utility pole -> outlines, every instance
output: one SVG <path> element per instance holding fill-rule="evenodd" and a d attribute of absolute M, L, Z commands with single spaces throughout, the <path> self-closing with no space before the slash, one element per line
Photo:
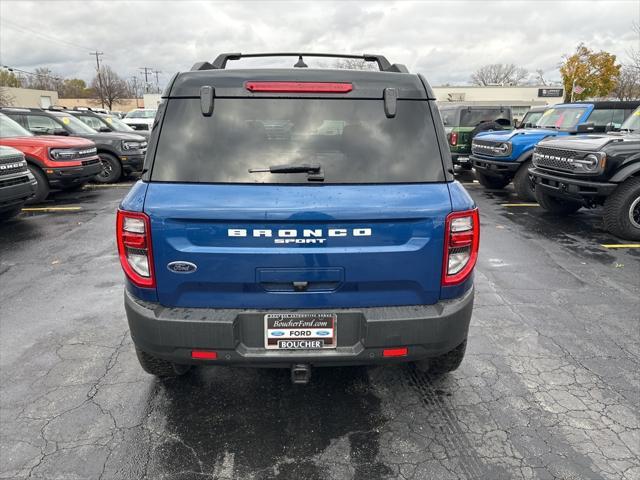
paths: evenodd
<path fill-rule="evenodd" d="M 150 93 L 148 92 L 149 88 L 148 76 L 151 72 L 152 74 L 153 69 L 152 67 L 139 67 L 139 69 L 144 71 L 145 81 L 145 93 Z"/>
<path fill-rule="evenodd" d="M 134 91 L 134 95 L 136 102 L 136 108 L 139 108 L 138 97 L 138 89 L 137 78 L 135 75 L 131 77 L 132 79 L 133 87 Z"/>
<path fill-rule="evenodd" d="M 90 55 L 97 57 L 96 58 L 98 81 L 100 92 L 101 107 L 104 108 L 104 94 L 101 76 L 100 64 L 99 57 L 103 55 L 104 53 L 96 50 L 95 52 L 91 52 Z"/>
<path fill-rule="evenodd" d="M 163 72 L 161 71 L 156 70 L 152 73 L 154 73 L 156 77 L 156 86 L 158 93 L 162 93 L 160 92 L 159 81 L 159 74 Z"/>

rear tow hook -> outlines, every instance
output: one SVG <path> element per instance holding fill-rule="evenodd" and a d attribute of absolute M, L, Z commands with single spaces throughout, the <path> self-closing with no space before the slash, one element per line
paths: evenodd
<path fill-rule="evenodd" d="M 309 382 L 311 375 L 311 368 L 309 364 L 294 364 L 291 369 L 291 380 L 293 384 L 306 384 Z"/>

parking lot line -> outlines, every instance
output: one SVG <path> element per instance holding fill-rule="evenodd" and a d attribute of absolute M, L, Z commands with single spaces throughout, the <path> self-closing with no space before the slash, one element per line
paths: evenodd
<path fill-rule="evenodd" d="M 118 187 L 127 188 L 125 187 L 130 187 L 134 185 L 133 183 L 110 183 L 106 184 L 95 184 L 85 185 L 84 189 L 85 188 L 89 189 L 96 188 L 101 188 Z"/>
<path fill-rule="evenodd" d="M 537 207 L 540 205 L 537 203 L 504 203 L 499 205 L 506 207 Z"/>
<path fill-rule="evenodd" d="M 22 208 L 22 211 L 27 212 L 50 211 L 75 211 L 82 210 L 82 207 L 78 206 L 62 206 L 58 207 L 30 207 Z"/>
<path fill-rule="evenodd" d="M 601 244 L 602 247 L 611 249 L 620 248 L 640 248 L 640 243 L 636 243 L 638 244 Z"/>

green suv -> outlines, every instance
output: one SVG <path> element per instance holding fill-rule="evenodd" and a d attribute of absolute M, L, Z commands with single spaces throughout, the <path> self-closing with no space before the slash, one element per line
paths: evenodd
<path fill-rule="evenodd" d="M 475 135 L 483 131 L 498 130 L 509 130 L 513 129 L 511 107 L 496 106 L 457 104 L 447 104 L 438 106 L 445 129 L 454 165 L 458 165 L 465 169 L 471 169 L 472 165 L 469 159 L 471 152 L 471 142 Z"/>

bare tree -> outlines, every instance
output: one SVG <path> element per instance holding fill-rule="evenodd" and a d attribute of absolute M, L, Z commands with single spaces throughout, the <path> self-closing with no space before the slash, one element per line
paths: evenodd
<path fill-rule="evenodd" d="M 373 71 L 378 69 L 377 65 L 376 63 L 358 59 L 345 58 L 336 60 L 333 65 L 335 69 L 360 70 L 369 70 Z"/>
<path fill-rule="evenodd" d="M 640 69 L 636 69 L 633 65 L 624 65 L 621 69 L 614 88 L 612 94 L 620 100 L 633 100 L 640 99 Z"/>
<path fill-rule="evenodd" d="M 513 64 L 491 64 L 480 67 L 471 77 L 472 84 L 481 86 L 496 85 L 519 85 L 528 77 L 529 73 L 526 69 L 517 66 Z"/>
<path fill-rule="evenodd" d="M 547 86 L 547 82 L 544 78 L 544 70 L 542 69 L 537 69 L 536 72 L 536 83 L 540 85 Z"/>
<path fill-rule="evenodd" d="M 640 40 L 638 43 L 638 48 L 631 48 L 627 51 L 630 61 L 629 66 L 634 69 L 638 72 L 640 72 Z M 638 38 L 640 35 L 640 23 L 636 22 L 632 22 L 632 29 Z"/>
<path fill-rule="evenodd" d="M 96 76 L 92 81 L 91 86 L 97 97 L 103 101 L 108 107 L 110 111 L 115 103 L 122 99 L 128 98 L 129 93 L 129 89 L 125 80 L 121 79 L 113 69 L 107 65 L 102 65 L 99 73 L 100 77 Z"/>
<path fill-rule="evenodd" d="M 27 88 L 41 90 L 57 91 L 61 87 L 62 79 L 54 75 L 50 69 L 46 67 L 41 67 L 34 70 L 33 74 L 29 75 Z"/>

